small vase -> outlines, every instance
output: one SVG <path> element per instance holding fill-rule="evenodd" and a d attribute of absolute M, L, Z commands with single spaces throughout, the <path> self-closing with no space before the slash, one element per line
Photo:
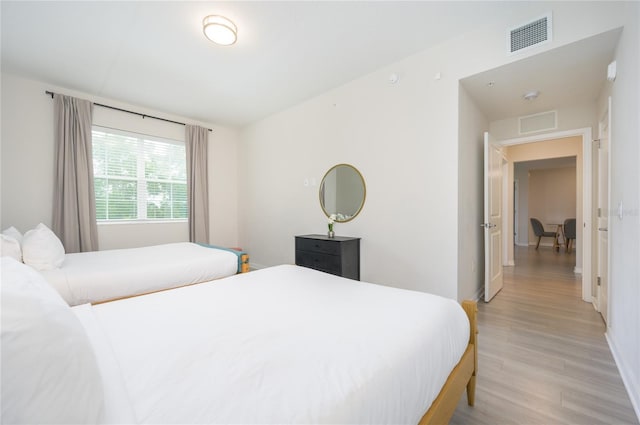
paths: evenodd
<path fill-rule="evenodd" d="M 334 231 L 328 231 L 328 237 L 330 238 L 334 238 L 335 234 Z"/>

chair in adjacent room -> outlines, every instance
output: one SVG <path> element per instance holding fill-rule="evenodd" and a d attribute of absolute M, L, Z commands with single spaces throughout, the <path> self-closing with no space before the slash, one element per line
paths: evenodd
<path fill-rule="evenodd" d="M 538 219 L 534 218 L 529 218 L 535 235 L 538 239 L 536 246 L 536 251 L 539 247 L 540 243 L 542 237 L 551 237 L 555 239 L 557 236 L 556 232 L 545 231 L 543 225 Z"/>
<path fill-rule="evenodd" d="M 564 234 L 566 242 L 566 252 L 570 254 L 576 237 L 576 218 L 571 218 L 564 221 Z"/>

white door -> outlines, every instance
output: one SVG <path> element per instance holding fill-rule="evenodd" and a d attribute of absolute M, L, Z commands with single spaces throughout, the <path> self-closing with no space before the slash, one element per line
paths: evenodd
<path fill-rule="evenodd" d="M 484 221 L 482 225 L 485 230 L 485 294 L 484 301 L 488 302 L 502 289 L 503 283 L 502 244 L 502 151 L 500 146 L 494 144 L 489 133 L 485 132 L 484 139 Z"/>
<path fill-rule="evenodd" d="M 606 324 L 608 318 L 608 274 L 609 254 L 608 231 L 608 221 L 610 208 L 609 199 L 609 136 L 610 132 L 609 125 L 609 119 L 611 112 L 611 98 L 609 98 L 609 106 L 607 111 L 599 124 L 598 172 L 597 221 L 598 230 L 597 235 L 597 288 L 598 308 Z"/>

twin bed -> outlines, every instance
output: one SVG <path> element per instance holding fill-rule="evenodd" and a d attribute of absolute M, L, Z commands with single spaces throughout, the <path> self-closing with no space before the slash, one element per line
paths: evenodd
<path fill-rule="evenodd" d="M 120 423 L 447 423 L 466 388 L 469 404 L 473 404 L 477 358 L 475 302 L 458 302 L 429 294 L 359 282 L 292 265 L 278 266 L 204 283 L 100 304 L 69 307 L 36 272 L 12 260 L 3 260 L 2 299 L 2 341 L 3 367 L 12 370 L 10 377 L 2 376 L 2 420 L 9 422 L 62 421 Z M 42 308 L 50 318 L 52 309 L 72 323 L 70 332 L 77 336 L 74 347 L 86 346 L 91 358 L 82 362 L 72 356 L 55 356 L 56 341 L 33 341 L 23 323 L 32 322 L 16 304 L 26 305 L 25 296 L 36 307 L 27 309 L 29 313 Z M 38 398 L 23 403 L 21 395 L 30 391 L 29 382 L 56 382 L 57 387 L 66 377 L 24 377 L 36 373 L 50 375 L 60 368 L 68 375 L 69 369 L 86 363 L 91 370 L 79 370 L 64 391 L 55 392 L 59 399 L 39 401 L 48 397 L 44 388 L 38 388 Z M 40 343 L 48 344 L 38 359 L 27 359 L 20 355 L 21 350 L 37 350 Z M 59 400 L 78 393 L 86 400 Z M 77 376 L 92 378 L 89 383 Z M 87 400 L 94 389 L 97 395 Z M 73 412 L 85 408 L 91 411 Z"/>
<path fill-rule="evenodd" d="M 65 254 L 61 268 L 40 271 L 46 279 L 71 306 L 87 303 L 99 303 L 217 279 L 248 271 L 248 254 L 242 251 L 212 246 L 183 242 L 136 248 Z"/>

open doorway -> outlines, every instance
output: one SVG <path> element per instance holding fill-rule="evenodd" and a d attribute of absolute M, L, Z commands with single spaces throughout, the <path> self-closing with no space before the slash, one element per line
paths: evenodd
<path fill-rule="evenodd" d="M 514 265 L 533 261 L 546 272 L 559 269 L 563 274 L 574 274 L 576 269 L 576 219 L 577 213 L 576 156 L 546 159 L 514 162 L 514 177 L 519 189 L 514 195 L 514 210 L 519 212 L 514 218 Z M 553 234 L 553 237 L 544 237 L 538 233 L 532 224 L 531 220 L 537 220 L 538 226 L 542 225 L 545 234 Z"/>
<path fill-rule="evenodd" d="M 518 187 L 518 192 L 514 194 L 514 210 L 519 213 L 514 215 L 513 225 L 514 241 L 515 247 L 524 247 L 535 246 L 537 250 L 541 248 L 551 250 L 560 254 L 564 252 L 569 255 L 573 254 L 573 260 L 575 268 L 575 248 L 571 245 L 576 241 L 570 242 L 570 236 L 575 240 L 575 224 L 571 230 L 571 224 L 566 220 L 575 220 L 577 215 L 576 156 L 520 161 L 514 162 L 514 173 L 513 177 Z M 544 231 L 559 234 L 557 238 L 542 237 L 536 234 L 531 222 L 532 218 L 538 220 L 543 226 Z"/>
<path fill-rule="evenodd" d="M 505 245 L 505 264 L 512 264 L 516 262 L 515 251 L 516 246 L 533 243 L 534 237 L 530 222 L 531 217 L 539 215 L 547 230 L 552 231 L 563 225 L 565 219 L 576 218 L 576 238 L 573 244 L 572 255 L 573 273 L 579 274 L 582 282 L 582 299 L 588 302 L 592 301 L 591 284 L 591 233 L 583 230 L 590 228 L 592 204 L 592 140 L 590 128 L 506 140 L 501 142 L 508 162 L 507 185 L 512 187 L 517 179 L 519 197 L 523 197 L 523 170 L 527 170 L 526 175 L 527 184 L 531 184 L 531 170 L 542 164 L 546 164 L 545 168 L 557 170 L 549 172 L 541 172 L 537 183 L 545 187 L 542 191 L 553 191 L 560 192 L 545 195 L 549 201 L 559 205 L 545 205 L 534 207 L 519 202 L 519 213 L 517 222 L 514 213 L 516 202 L 514 191 L 508 191 L 504 194 L 508 215 L 505 219 L 503 232 L 506 236 Z M 563 179 L 569 182 L 572 192 L 569 203 L 561 201 L 562 193 L 566 197 L 567 184 L 553 183 L 553 179 Z M 563 250 L 566 254 L 566 246 L 561 246 L 557 251 Z M 552 238 L 542 246 L 553 244 Z M 568 176 L 572 173 L 576 180 Z M 567 258 L 562 259 L 566 264 Z M 539 203 L 545 202 L 542 198 Z M 517 178 L 516 171 L 520 173 Z M 575 169 L 570 168 L 575 164 Z"/>

